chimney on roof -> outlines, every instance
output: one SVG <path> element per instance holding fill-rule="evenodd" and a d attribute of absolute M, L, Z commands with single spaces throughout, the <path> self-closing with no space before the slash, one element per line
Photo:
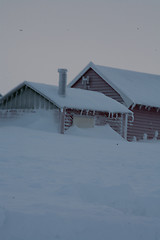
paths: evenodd
<path fill-rule="evenodd" d="M 58 69 L 59 75 L 59 83 L 58 94 L 61 96 L 65 96 L 66 94 L 66 90 L 67 76 L 67 69 Z"/>

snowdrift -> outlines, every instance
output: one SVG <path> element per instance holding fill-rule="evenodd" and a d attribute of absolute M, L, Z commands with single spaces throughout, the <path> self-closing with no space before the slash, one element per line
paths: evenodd
<path fill-rule="evenodd" d="M 160 238 L 160 210 L 159 206 L 160 198 L 160 173 L 159 175 L 160 164 L 159 157 L 160 153 L 159 142 L 151 143 L 129 143 L 119 138 L 120 137 L 107 126 L 101 130 L 97 127 L 94 133 L 89 130 L 85 131 L 74 127 L 69 130 L 67 134 L 63 135 L 56 133 L 57 129 L 50 129 L 49 123 L 44 126 L 45 119 L 45 115 L 44 118 L 38 119 L 24 127 L 22 120 L 20 128 L 15 122 L 11 127 L 6 124 L 1 124 L 0 133 L 0 239 L 7 240 L 16 240 L 20 239 L 27 240 L 45 240 L 62 239 L 75 240 L 90 239 L 95 240 L 99 239 L 148 240 Z M 106 132 L 112 140 L 106 138 Z M 36 125 L 38 129 L 33 129 Z"/>
<path fill-rule="evenodd" d="M 68 129 L 66 133 L 71 135 L 78 136 L 86 137 L 99 138 L 114 140 L 125 140 L 116 132 L 107 124 L 108 125 L 102 126 L 96 126 L 93 128 L 85 128 L 87 129 L 81 128 L 76 127 L 78 126 L 73 126 Z"/>

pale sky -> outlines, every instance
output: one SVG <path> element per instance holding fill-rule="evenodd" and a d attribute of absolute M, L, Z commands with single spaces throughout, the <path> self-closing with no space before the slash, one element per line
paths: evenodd
<path fill-rule="evenodd" d="M 58 68 L 68 68 L 68 84 L 91 60 L 96 64 L 137 71 L 160 74 L 160 0 L 0 0 L 0 93 L 4 94 L 25 80 L 58 85 Z"/>

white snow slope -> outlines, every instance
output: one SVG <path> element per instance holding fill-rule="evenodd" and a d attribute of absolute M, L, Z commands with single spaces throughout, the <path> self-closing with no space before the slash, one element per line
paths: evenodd
<path fill-rule="evenodd" d="M 34 130 L 34 129 L 15 126 L 4 125 L 0 127 L 0 239 L 5 240 L 52 240 L 56 239 L 69 240 L 122 240 L 160 240 L 160 142 L 144 143 L 129 143 L 115 137 L 110 140 L 101 136 L 84 137 L 81 131 L 79 136 L 75 136 L 75 130 L 66 135 L 61 135 L 41 128 Z"/>

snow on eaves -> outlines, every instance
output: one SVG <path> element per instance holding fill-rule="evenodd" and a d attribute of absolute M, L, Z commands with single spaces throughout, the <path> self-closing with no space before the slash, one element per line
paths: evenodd
<path fill-rule="evenodd" d="M 72 86 L 78 79 L 80 77 L 90 68 L 91 68 L 98 74 L 112 87 L 120 94 L 127 106 L 128 107 L 129 107 L 134 104 L 138 104 L 153 107 L 160 107 L 160 75 L 156 75 L 152 74 L 138 72 L 120 69 L 109 67 L 97 65 L 91 62 L 81 71 L 81 73 L 77 76 L 73 80 L 68 86 Z"/>
<path fill-rule="evenodd" d="M 160 107 L 160 76 L 158 75 L 143 73 L 125 70 L 106 67 L 96 65 L 96 68 L 115 85 L 119 89 L 119 93 L 120 93 L 127 96 L 128 98 L 132 100 L 133 104 L 139 104 L 154 107 Z"/>
<path fill-rule="evenodd" d="M 2 101 L 10 96 L 21 88 L 26 85 L 42 96 L 50 101 L 54 104 L 59 108 L 67 107 L 68 108 L 77 109 L 81 109 L 106 112 L 115 113 L 131 113 L 132 115 L 132 112 L 128 110 L 125 106 L 99 92 L 85 90 L 73 88 L 69 88 L 67 87 L 66 91 L 66 95 L 67 96 L 63 97 L 58 94 L 58 88 L 57 86 L 40 83 L 32 82 L 25 81 L 10 91 L 2 97 L 1 101 Z"/>
<path fill-rule="evenodd" d="M 58 87 L 56 86 L 46 84 L 31 82 L 25 82 L 26 85 L 31 88 L 35 91 L 39 93 L 46 98 L 52 102 L 58 106 L 56 107 L 62 108 L 64 107 L 76 109 L 84 109 L 88 110 L 99 111 L 115 113 L 132 113 L 126 107 L 114 100 L 102 94 L 102 93 L 79 89 L 67 88 L 66 91 L 66 96 L 64 97 L 59 95 L 58 92 Z"/>

